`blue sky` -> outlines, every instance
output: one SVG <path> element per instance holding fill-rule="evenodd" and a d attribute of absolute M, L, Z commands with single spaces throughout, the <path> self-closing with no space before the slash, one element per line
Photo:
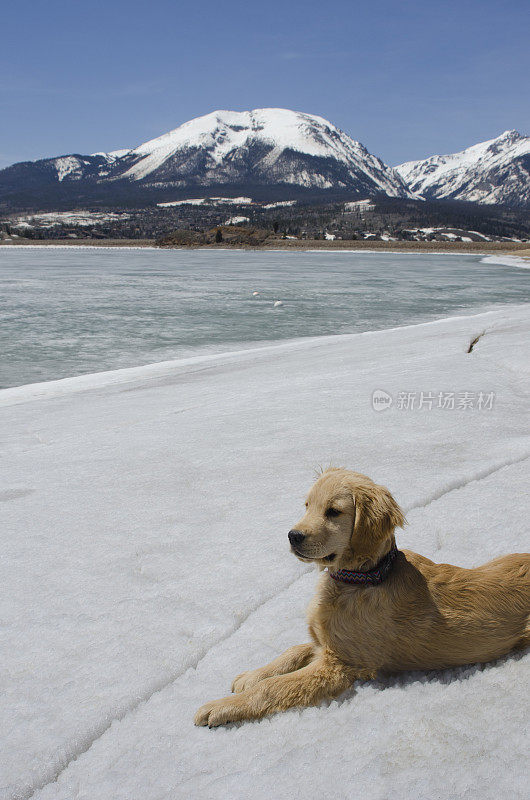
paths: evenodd
<path fill-rule="evenodd" d="M 372 0 L 328 3 L 296 0 L 261 2 L 201 2 L 113 0 L 80 3 L 75 0 L 34 0 L 22 8 L 13 3 L 3 5 L 0 56 L 0 167 L 18 161 L 75 152 L 86 153 L 134 146 L 167 131 L 192 118 L 219 108 L 240 110 L 268 106 L 285 107 L 325 116 L 391 165 L 410 159 L 458 150 L 512 128 L 530 134 L 530 48 L 529 41 L 530 3 L 526 0 L 449 0 L 445 2 Z"/>

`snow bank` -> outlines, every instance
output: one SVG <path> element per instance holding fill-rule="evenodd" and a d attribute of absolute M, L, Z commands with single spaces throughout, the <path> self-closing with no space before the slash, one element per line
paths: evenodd
<path fill-rule="evenodd" d="M 491 255 L 481 259 L 481 263 L 491 263 L 525 269 L 530 269 L 530 259 L 518 256 L 509 256 Z"/>
<path fill-rule="evenodd" d="M 523 733 L 528 657 L 513 656 L 493 664 L 363 683 L 334 703 L 224 730 L 194 729 L 191 716 L 200 703 L 225 694 L 235 673 L 268 660 L 288 645 L 307 640 L 303 612 L 314 587 L 315 573 L 289 555 L 286 532 L 298 514 L 316 464 L 348 464 L 387 484 L 407 511 L 410 524 L 398 542 L 437 560 L 472 566 L 507 551 L 528 549 L 525 499 L 530 449 L 524 392 L 529 308 L 512 306 L 489 313 L 365 334 L 320 338 L 170 364 L 157 371 L 145 366 L 118 383 L 111 378 L 81 388 L 76 380 L 55 382 L 49 394 L 36 397 L 32 386 L 12 404 L 12 390 L 1 391 L 3 440 L 2 627 L 4 676 L 0 723 L 5 734 L 1 756 L 3 796 L 51 800 L 137 798 L 316 798 L 332 792 L 335 797 L 404 798 L 523 798 L 526 789 Z M 419 393 L 456 393 L 456 408 L 418 408 Z M 393 397 L 390 409 L 375 413 L 370 399 L 377 388 Z M 479 393 L 494 393 L 493 408 L 477 409 Z M 418 396 L 415 408 L 399 408 L 403 394 Z M 473 395 L 475 408 L 457 407 L 462 394 Z M 469 355 L 469 342 L 483 333 Z"/>
<path fill-rule="evenodd" d="M 85 244 L 73 244 L 63 240 L 63 244 L 18 244 L 0 245 L 0 252 L 5 251 L 20 250 L 18 249 L 33 250 L 37 249 L 46 250 L 50 249 L 61 250 L 85 250 L 89 249 L 106 251 L 123 250 L 150 250 L 160 252 L 160 248 L 156 246 L 144 245 L 104 245 L 96 244 L 92 241 L 86 240 Z"/>

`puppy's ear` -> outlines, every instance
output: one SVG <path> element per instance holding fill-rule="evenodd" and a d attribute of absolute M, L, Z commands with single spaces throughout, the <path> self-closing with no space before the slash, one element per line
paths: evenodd
<path fill-rule="evenodd" d="M 404 527 L 406 522 L 403 512 L 387 488 L 370 482 L 352 487 L 355 505 L 355 516 L 351 544 L 352 553 L 356 559 L 370 561 L 378 558 L 378 552 L 382 543 L 391 536 L 396 527 Z"/>

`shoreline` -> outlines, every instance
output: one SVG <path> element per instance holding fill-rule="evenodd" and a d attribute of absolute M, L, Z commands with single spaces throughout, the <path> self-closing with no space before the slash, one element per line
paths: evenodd
<path fill-rule="evenodd" d="M 365 330 L 326 334 L 246 341 L 241 341 L 226 349 L 192 348 L 196 351 L 160 361 L 150 361 L 89 372 L 80 373 L 0 387 L 0 407 L 28 400 L 45 398 L 55 394 L 54 387 L 77 392 L 137 380 L 142 373 L 148 378 L 176 370 L 214 361 L 222 362 L 226 360 L 269 351 L 273 349 L 289 349 L 293 347 L 306 346 L 325 340 L 337 340 L 343 337 L 364 336 L 437 323 L 449 320 L 455 320 L 489 313 L 504 307 L 508 308 L 529 306 L 530 302 L 525 303 L 523 298 L 523 303 L 488 303 L 482 306 L 461 309 L 456 314 L 382 328 L 372 327 Z M 530 269 L 530 250 L 513 250 L 508 254 L 499 251 L 495 253 L 478 253 L 486 256 L 479 261 L 526 270 Z M 399 250 L 397 255 L 422 255 L 418 250 L 411 252 Z M 430 251 L 428 255 L 458 255 L 458 253 Z M 242 251 L 249 248 L 217 248 L 225 253 L 232 249 Z M 34 247 L 39 248 L 39 244 L 33 245 L 17 245 L 25 250 Z M 381 251 L 364 249 L 364 253 L 374 255 Z M 326 247 L 327 253 L 347 252 Z M 39 249 L 44 249 L 54 245 L 43 245 Z M 85 249 L 79 245 L 74 245 L 75 249 Z M 61 249 L 61 245 L 55 245 L 55 249 Z M 158 251 L 163 248 L 152 248 Z M 305 252 L 321 252 L 309 250 Z"/>
<path fill-rule="evenodd" d="M 65 249 L 72 248 L 103 249 L 151 249 L 159 251 L 178 250 L 215 250 L 288 251 L 354 251 L 371 252 L 432 253 L 436 252 L 451 253 L 517 254 L 523 257 L 530 257 L 530 244 L 526 242 L 490 242 L 398 241 L 394 242 L 366 240 L 316 240 L 312 239 L 298 240 L 271 240 L 260 246 L 252 246 L 241 244 L 232 247 L 222 243 L 215 245 L 160 247 L 155 244 L 155 240 L 133 239 L 95 240 L 91 239 L 81 240 L 31 240 L 26 239 L 13 242 L 0 241 L 0 249 L 35 248 Z"/>
<path fill-rule="evenodd" d="M 420 322 L 355 332 L 274 340 L 257 343 L 255 347 L 243 347 L 211 353 L 205 353 L 133 366 L 80 374 L 66 377 L 8 387 L 0 389 L 0 408 L 35 401 L 142 381 L 156 380 L 172 374 L 184 372 L 217 362 L 218 366 L 234 360 L 239 361 L 254 357 L 267 356 L 274 352 L 278 353 L 309 348 L 353 339 L 382 336 L 401 331 L 434 326 L 481 317 L 495 316 L 510 308 L 522 313 L 523 309 L 530 307 L 530 303 L 492 305 L 474 313 L 453 314 Z"/>

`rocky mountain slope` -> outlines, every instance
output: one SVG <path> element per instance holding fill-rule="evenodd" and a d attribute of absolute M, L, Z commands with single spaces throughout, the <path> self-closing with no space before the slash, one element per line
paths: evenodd
<path fill-rule="evenodd" d="M 16 164 L 0 172 L 0 197 L 30 189 L 41 194 L 52 188 L 54 196 L 83 196 L 86 191 L 93 196 L 95 187 L 106 193 L 116 194 L 119 182 L 121 195 L 137 196 L 140 187 L 151 192 L 171 189 L 174 195 L 189 187 L 237 186 L 239 192 L 246 187 L 289 187 L 305 190 L 340 190 L 362 195 L 384 194 L 394 197 L 412 196 L 401 177 L 359 143 L 321 117 L 282 109 L 258 109 L 245 112 L 218 111 L 190 121 L 168 133 L 132 149 L 88 155 L 67 155 L 56 158 Z"/>
<path fill-rule="evenodd" d="M 497 138 L 477 144 L 457 153 L 441 156 L 437 155 L 424 160 L 406 162 L 395 168 L 412 191 L 423 197 L 431 199 L 443 198 L 491 204 L 502 204 L 514 206 L 525 206 L 530 204 L 530 138 L 513 130 L 504 132 Z"/>
<path fill-rule="evenodd" d="M 0 171 L 0 213 L 26 209 L 46 211 L 103 206 L 107 208 L 148 207 L 160 202 L 176 203 L 185 199 L 212 196 L 248 196 L 261 202 L 303 199 L 311 202 L 372 197 L 442 199 L 520 207 L 530 206 L 530 137 L 511 131 L 457 153 L 404 163 L 392 169 L 356 141 L 322 117 L 281 109 L 269 108 L 243 112 L 219 111 L 194 119 L 167 133 L 134 148 L 87 155 L 72 154 L 31 162 L 20 162 Z"/>

